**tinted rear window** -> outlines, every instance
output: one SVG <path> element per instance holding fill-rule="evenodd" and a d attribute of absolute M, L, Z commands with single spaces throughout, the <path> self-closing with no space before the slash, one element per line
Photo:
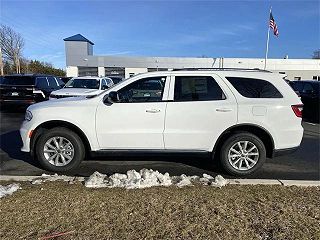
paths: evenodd
<path fill-rule="evenodd" d="M 2 84 L 9 85 L 35 85 L 35 79 L 34 77 L 26 76 L 5 76 L 4 78 L 3 76 Z"/>
<path fill-rule="evenodd" d="M 226 77 L 227 79 L 240 94 L 245 97 L 250 98 L 283 98 L 282 94 L 278 91 L 276 87 L 269 82 L 261 79 L 248 78 L 234 77 Z"/>

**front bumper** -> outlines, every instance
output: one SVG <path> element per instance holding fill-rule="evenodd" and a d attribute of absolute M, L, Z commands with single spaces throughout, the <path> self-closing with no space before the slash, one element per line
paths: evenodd
<path fill-rule="evenodd" d="M 30 152 L 30 139 L 29 134 L 31 130 L 27 126 L 28 124 L 29 123 L 24 121 L 20 129 L 20 134 L 23 144 L 22 148 L 21 146 L 21 151 L 24 152 Z"/>

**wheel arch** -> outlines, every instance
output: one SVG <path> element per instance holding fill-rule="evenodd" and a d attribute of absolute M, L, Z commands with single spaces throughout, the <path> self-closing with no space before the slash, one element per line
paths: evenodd
<path fill-rule="evenodd" d="M 89 141 L 87 137 L 81 129 L 77 126 L 69 122 L 61 120 L 51 120 L 42 123 L 34 129 L 30 141 L 30 150 L 32 155 L 34 156 L 36 144 L 39 139 L 40 135 L 45 131 L 56 127 L 63 127 L 69 129 L 77 134 L 78 134 L 84 145 L 86 154 L 88 154 L 91 150 L 91 146 Z"/>
<path fill-rule="evenodd" d="M 274 154 L 274 140 L 272 136 L 269 131 L 262 127 L 254 124 L 248 124 L 250 123 L 246 124 L 240 124 L 232 126 L 227 129 L 220 135 L 215 144 L 212 152 L 214 157 L 219 153 L 222 145 L 225 140 L 229 137 L 236 132 L 248 132 L 253 134 L 260 138 L 263 143 L 264 143 L 266 150 L 266 155 L 268 158 L 272 158 Z"/>

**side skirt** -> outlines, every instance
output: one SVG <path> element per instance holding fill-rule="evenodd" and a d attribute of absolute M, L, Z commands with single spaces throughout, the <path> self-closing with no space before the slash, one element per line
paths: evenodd
<path fill-rule="evenodd" d="M 95 151 L 91 151 L 91 156 L 144 156 L 185 156 L 206 157 L 210 157 L 211 153 L 211 152 L 206 151 L 202 150 L 168 150 L 146 149 L 102 149 L 104 150 Z"/>

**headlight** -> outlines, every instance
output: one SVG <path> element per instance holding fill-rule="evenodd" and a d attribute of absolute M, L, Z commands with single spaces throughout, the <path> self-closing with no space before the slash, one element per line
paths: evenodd
<path fill-rule="evenodd" d="M 31 121 L 31 120 L 33 117 L 32 113 L 30 111 L 26 110 L 25 116 L 25 120 L 27 121 Z"/>

